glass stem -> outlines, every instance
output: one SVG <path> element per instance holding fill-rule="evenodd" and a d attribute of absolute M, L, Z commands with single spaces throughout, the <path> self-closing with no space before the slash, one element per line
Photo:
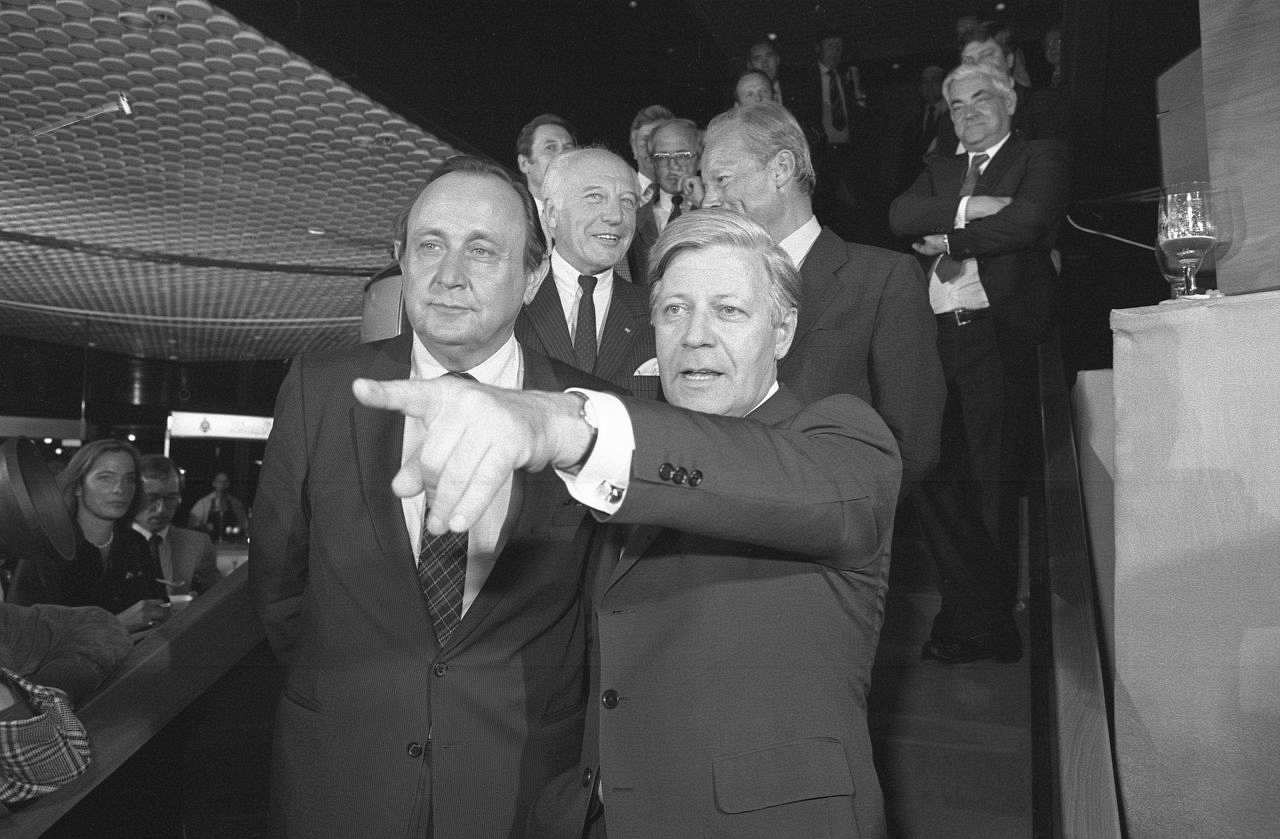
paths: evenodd
<path fill-rule="evenodd" d="M 1189 266 L 1183 266 L 1184 284 L 1184 294 L 1189 295 L 1199 294 L 1200 290 L 1195 285 L 1195 271 Z"/>

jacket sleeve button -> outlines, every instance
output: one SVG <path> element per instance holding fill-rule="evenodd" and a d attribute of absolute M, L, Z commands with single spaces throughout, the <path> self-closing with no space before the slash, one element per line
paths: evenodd
<path fill-rule="evenodd" d="M 660 465 L 658 471 L 658 475 L 661 480 L 665 481 L 670 480 L 675 470 L 672 464 L 665 462 Z"/>
<path fill-rule="evenodd" d="M 674 484 L 683 485 L 687 480 L 689 473 L 684 467 L 679 467 L 674 472 L 671 479 Z"/>
<path fill-rule="evenodd" d="M 700 471 L 695 469 L 688 474 L 687 485 L 691 487 L 696 487 L 702 483 L 703 475 Z"/>
<path fill-rule="evenodd" d="M 619 703 L 619 696 L 616 690 L 609 689 L 604 691 L 601 697 L 602 705 L 607 709 L 613 709 L 617 707 Z"/>

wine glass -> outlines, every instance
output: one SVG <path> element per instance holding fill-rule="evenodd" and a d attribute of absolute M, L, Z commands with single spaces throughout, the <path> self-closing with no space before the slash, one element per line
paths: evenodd
<path fill-rule="evenodd" d="M 1206 255 L 1215 245 L 1217 238 L 1208 183 L 1188 182 L 1169 186 L 1161 197 L 1158 212 L 1157 243 L 1162 253 L 1162 271 L 1167 271 L 1166 264 L 1180 268 L 1184 287 L 1181 294 L 1174 287 L 1174 296 L 1193 295 L 1203 293 L 1195 284 L 1195 277 Z"/>

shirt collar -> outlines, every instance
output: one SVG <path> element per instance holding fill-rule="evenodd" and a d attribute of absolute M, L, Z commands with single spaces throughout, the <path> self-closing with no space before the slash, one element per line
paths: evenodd
<path fill-rule="evenodd" d="M 518 389 L 522 362 L 518 344 L 513 333 L 503 345 L 488 358 L 476 366 L 465 371 L 477 381 L 486 384 L 513 389 Z M 418 335 L 414 332 L 410 377 L 416 379 L 429 379 L 436 378 L 450 372 L 439 363 L 425 346 Z"/>
<path fill-rule="evenodd" d="M 133 529 L 149 541 L 153 532 L 135 521 L 131 523 Z M 171 526 L 167 525 L 159 531 L 154 532 L 154 535 L 158 535 L 164 540 L 166 540 Z"/>
<path fill-rule="evenodd" d="M 988 155 L 988 164 L 1012 136 L 1011 132 L 1005 134 L 1000 140 L 988 148 L 983 150 L 967 152 L 968 156 L 968 162 L 971 163 L 974 156 L 980 154 L 984 154 Z"/>
<path fill-rule="evenodd" d="M 779 382 L 775 379 L 765 396 L 748 412 L 748 416 L 760 407 L 779 391 L 780 387 Z"/>
<path fill-rule="evenodd" d="M 799 268 L 821 232 L 821 226 L 814 215 L 810 215 L 810 219 L 778 243 L 791 259 L 794 266 Z"/>
<path fill-rule="evenodd" d="M 565 260 L 558 249 L 553 249 L 551 259 L 551 270 L 557 283 L 566 283 L 574 289 L 579 288 L 578 278 L 581 273 Z M 597 290 L 604 286 L 610 288 L 614 272 L 612 267 L 594 275 L 597 279 Z"/>

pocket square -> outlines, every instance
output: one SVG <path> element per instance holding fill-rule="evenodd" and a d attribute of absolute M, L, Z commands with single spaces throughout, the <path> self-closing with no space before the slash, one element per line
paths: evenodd
<path fill-rule="evenodd" d="M 637 376 L 655 376 L 659 375 L 659 370 L 657 358 L 652 358 L 638 366 L 632 375 Z"/>

